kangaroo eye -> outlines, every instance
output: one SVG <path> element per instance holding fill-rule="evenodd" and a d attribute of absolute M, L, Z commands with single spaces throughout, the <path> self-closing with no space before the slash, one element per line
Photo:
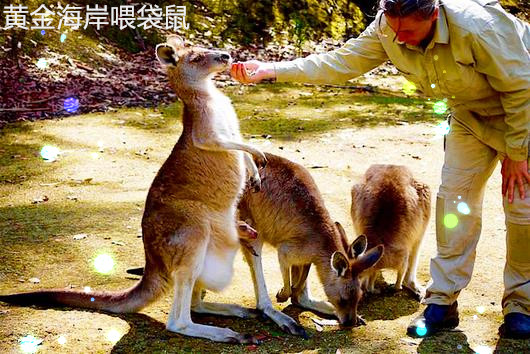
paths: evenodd
<path fill-rule="evenodd" d="M 195 56 L 194 56 L 190 58 L 190 62 L 195 63 L 200 62 L 203 58 L 203 56 L 201 55 L 197 55 Z"/>

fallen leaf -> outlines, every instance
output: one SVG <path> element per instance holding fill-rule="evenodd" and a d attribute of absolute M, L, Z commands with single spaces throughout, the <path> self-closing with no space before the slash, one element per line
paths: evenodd
<path fill-rule="evenodd" d="M 44 196 L 38 197 L 33 200 L 32 204 L 37 204 L 45 202 L 49 200 L 49 199 L 45 194 Z"/>
<path fill-rule="evenodd" d="M 339 324 L 340 323 L 336 320 L 332 320 L 315 318 L 311 318 L 312 321 L 317 324 L 321 326 L 338 326 Z"/>
<path fill-rule="evenodd" d="M 112 241 L 111 243 L 116 245 L 123 246 L 126 244 L 120 241 Z"/>
<path fill-rule="evenodd" d="M 75 240 L 79 240 L 84 239 L 88 237 L 88 234 L 83 233 L 81 234 L 77 234 L 73 236 L 74 241 Z"/>
<path fill-rule="evenodd" d="M 33 277 L 35 278 L 30 278 L 29 281 L 30 282 L 34 284 L 36 284 L 40 283 L 40 279 L 38 278 L 37 278 Z"/>

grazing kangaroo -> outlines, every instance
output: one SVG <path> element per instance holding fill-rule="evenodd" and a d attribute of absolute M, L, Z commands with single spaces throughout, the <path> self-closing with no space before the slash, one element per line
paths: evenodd
<path fill-rule="evenodd" d="M 356 233 L 365 235 L 368 242 L 368 248 L 382 243 L 385 248 L 385 253 L 381 260 L 373 267 L 364 273 L 363 280 L 363 287 L 369 292 L 377 292 L 374 286 L 378 274 L 381 269 L 389 268 L 397 270 L 397 278 L 395 287 L 398 291 L 404 286 L 408 288 L 421 297 L 423 290 L 417 285 L 416 272 L 420 246 L 430 217 L 431 199 L 430 190 L 428 186 L 414 179 L 410 170 L 404 166 L 388 165 L 373 165 L 368 168 L 361 183 L 354 185 L 351 192 L 352 196 L 351 216 Z"/>
<path fill-rule="evenodd" d="M 362 236 L 349 245 L 340 225 L 332 222 L 319 191 L 312 177 L 304 167 L 281 157 L 266 153 L 267 165 L 260 173 L 261 181 L 261 190 L 256 193 L 245 192 L 239 204 L 239 217 L 258 231 L 258 238 L 250 243 L 259 256 L 254 256 L 248 248 L 242 248 L 246 261 L 249 263 L 254 284 L 257 308 L 270 318 L 286 331 L 293 334 L 305 336 L 305 332 L 293 319 L 281 312 L 274 309 L 267 292 L 260 255 L 263 243 L 268 242 L 277 249 L 284 286 L 277 294 L 277 301 L 283 302 L 291 298 L 292 303 L 308 309 L 327 314 L 335 314 L 342 325 L 349 326 L 363 322 L 357 315 L 357 305 L 361 296 L 359 277 L 361 272 L 373 266 L 383 254 L 383 246 L 376 246 L 366 252 L 366 238 Z M 306 281 L 311 264 L 315 265 L 319 277 L 329 302 L 311 300 Z"/>
<path fill-rule="evenodd" d="M 198 48 L 186 48 L 182 40 L 175 36 L 168 38 L 167 43 L 157 45 L 156 53 L 160 62 L 167 67 L 170 84 L 183 103 L 183 132 L 168 158 L 162 166 L 149 189 L 142 221 L 142 226 L 145 255 L 145 273 L 141 280 L 131 289 L 120 292 L 92 292 L 88 293 L 63 290 L 46 290 L 28 293 L 0 296 L 0 301 L 19 304 L 61 305 L 97 309 L 117 313 L 138 311 L 162 295 L 172 285 L 174 289 L 174 299 L 166 327 L 170 331 L 189 336 L 205 338 L 222 342 L 257 343 L 255 337 L 240 334 L 229 329 L 192 323 L 190 309 L 196 312 L 247 317 L 251 315 L 248 310 L 236 305 L 208 303 L 202 301 L 201 295 L 203 288 L 217 291 L 224 288 L 230 283 L 233 271 L 233 260 L 240 245 L 236 225 L 237 200 L 245 185 L 245 163 L 250 171 L 254 188 L 259 189 L 259 179 L 258 170 L 252 159 L 242 151 L 252 155 L 259 167 L 265 164 L 266 158 L 262 152 L 242 142 L 236 115 L 229 99 L 215 87 L 211 78 L 216 73 L 230 68 L 231 57 L 228 53 Z"/>

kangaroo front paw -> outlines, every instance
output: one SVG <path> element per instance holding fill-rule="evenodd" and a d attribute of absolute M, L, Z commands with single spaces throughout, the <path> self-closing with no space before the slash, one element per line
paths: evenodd
<path fill-rule="evenodd" d="M 286 324 L 281 327 L 284 332 L 289 333 L 296 336 L 299 336 L 305 339 L 308 339 L 309 337 L 307 333 L 303 327 L 299 325 L 293 320 L 292 323 L 290 323 Z"/>
<path fill-rule="evenodd" d="M 238 231 L 238 235 L 240 240 L 244 240 L 248 241 L 257 239 L 258 235 L 257 231 L 245 222 L 241 221 L 237 221 Z"/>
<path fill-rule="evenodd" d="M 426 289 L 414 283 L 410 283 L 412 284 L 405 284 L 403 288 L 413 295 L 415 299 L 421 302 L 424 298 Z"/>
<path fill-rule="evenodd" d="M 276 295 L 277 302 L 282 303 L 287 301 L 291 295 L 291 294 L 289 290 L 285 290 L 285 288 L 280 289 Z"/>
<path fill-rule="evenodd" d="M 259 168 L 263 168 L 265 167 L 267 163 L 267 159 L 265 155 L 261 152 L 259 152 L 259 154 L 253 156 L 254 161 L 257 167 Z"/>
<path fill-rule="evenodd" d="M 257 176 L 254 176 L 250 177 L 250 181 L 249 182 L 253 192 L 257 193 L 258 192 L 261 190 L 261 180 L 258 174 L 255 175 Z"/>

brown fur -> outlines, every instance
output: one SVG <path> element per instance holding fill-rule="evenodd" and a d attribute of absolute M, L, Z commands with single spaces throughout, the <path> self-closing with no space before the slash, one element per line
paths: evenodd
<path fill-rule="evenodd" d="M 342 324 L 351 325 L 357 322 L 357 304 L 361 295 L 358 277 L 361 271 L 373 265 L 382 254 L 382 247 L 377 247 L 369 251 L 364 258 L 355 258 L 350 256 L 351 247 L 341 234 L 329 215 L 319 191 L 312 177 L 304 167 L 281 157 L 266 153 L 268 164 L 261 172 L 261 192 L 255 193 L 245 192 L 239 204 L 240 218 L 256 229 L 258 233 L 258 241 L 252 244 L 259 254 L 264 241 L 277 248 L 285 286 L 277 295 L 278 301 L 286 301 L 290 296 L 293 303 L 323 312 L 336 314 Z M 310 299 L 307 293 L 306 279 L 310 264 L 314 264 L 327 296 L 332 305 Z M 261 269 L 261 260 L 244 251 L 252 270 L 255 286 L 260 286 L 260 274 L 254 274 Z M 256 290 L 258 301 L 258 308 L 263 311 L 271 302 L 260 293 L 264 289 Z M 288 322 L 287 329 L 293 333 L 298 334 L 293 324 Z M 281 319 L 276 321 L 283 326 Z"/>
<path fill-rule="evenodd" d="M 430 190 L 428 186 L 414 179 L 409 169 L 404 166 L 388 165 L 372 165 L 365 173 L 363 181 L 352 188 L 352 203 L 351 212 L 354 228 L 357 234 L 364 234 L 367 238 L 369 247 L 379 244 L 385 245 L 385 253 L 381 260 L 372 268 L 371 272 L 367 272 L 365 286 L 370 291 L 375 291 L 374 284 L 377 270 L 389 268 L 398 270 L 398 278 L 396 282 L 396 288 L 400 290 L 404 279 L 405 286 L 416 292 L 421 291 L 416 282 L 416 267 L 419 249 L 430 215 Z"/>
<path fill-rule="evenodd" d="M 115 293 L 101 292 L 88 293 L 60 290 L 56 290 L 1 296 L 0 300 L 20 304 L 62 305 L 98 309 L 113 312 L 136 312 L 156 299 L 173 284 L 175 292 L 173 305 L 167 324 L 168 329 L 182 334 L 226 342 L 255 343 L 256 339 L 224 328 L 196 324 L 191 321 L 190 307 L 199 312 L 234 315 L 245 317 L 251 316 L 248 311 L 235 305 L 203 303 L 200 295 L 203 289 L 219 290 L 227 286 L 231 279 L 233 259 L 239 247 L 238 234 L 235 217 L 238 198 L 245 184 L 245 161 L 251 173 L 258 171 L 251 159 L 244 157 L 241 150 L 251 153 L 259 164 L 265 164 L 265 157 L 261 152 L 241 142 L 237 118 L 228 98 L 215 88 L 211 79 L 212 75 L 229 67 L 230 57 L 226 53 L 197 48 L 186 48 L 178 37 L 170 37 L 167 43 L 157 46 L 157 55 L 162 63 L 167 65 L 170 82 L 176 93 L 183 103 L 183 132 L 171 153 L 158 172 L 148 192 L 142 223 L 143 237 L 146 263 L 144 275 L 138 284 L 129 290 Z M 251 176 L 255 185 L 259 188 L 259 177 Z"/>

